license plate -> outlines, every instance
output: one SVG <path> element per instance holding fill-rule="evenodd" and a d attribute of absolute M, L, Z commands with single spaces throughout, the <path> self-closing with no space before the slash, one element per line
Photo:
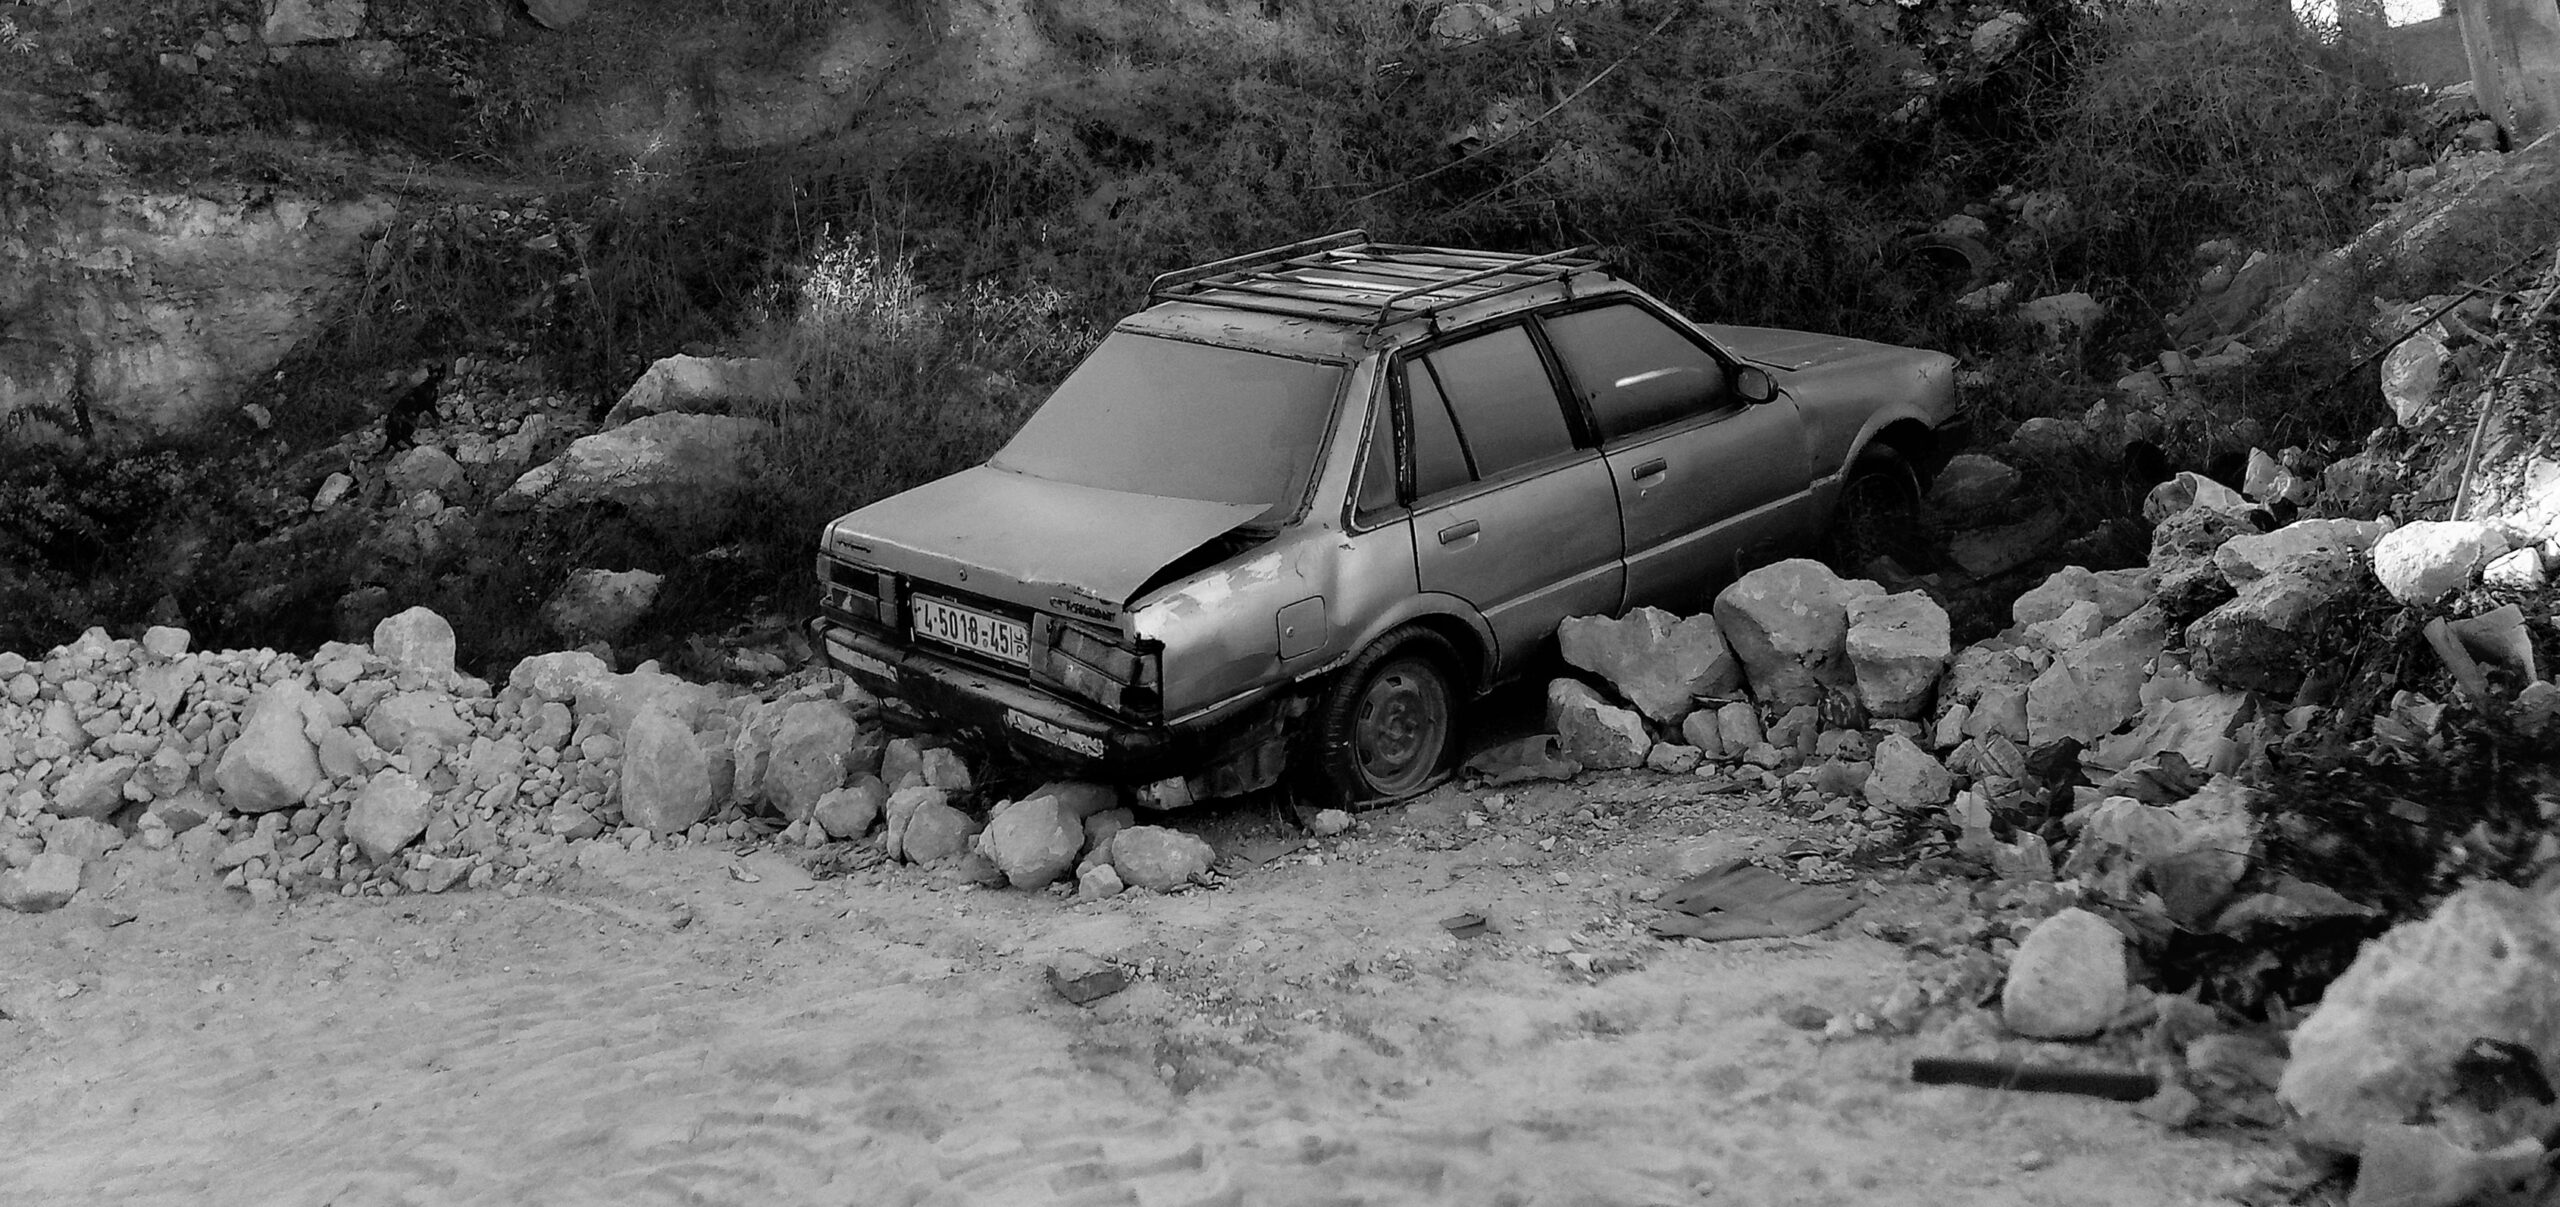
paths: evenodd
<path fill-rule="evenodd" d="M 1025 624 L 933 599 L 918 596 L 913 601 L 914 627 L 916 634 L 1018 665 L 1029 664 L 1028 632 Z"/>

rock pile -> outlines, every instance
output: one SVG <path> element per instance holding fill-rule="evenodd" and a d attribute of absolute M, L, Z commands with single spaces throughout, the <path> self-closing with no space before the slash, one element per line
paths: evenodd
<path fill-rule="evenodd" d="M 758 695 L 691 683 L 646 664 L 624 674 L 584 651 L 525 658 L 497 685 L 458 672 L 452 628 L 429 610 L 413 608 L 380 621 L 369 644 L 325 644 L 307 659 L 270 651 L 190 652 L 187 632 L 160 627 L 133 641 L 94 631 L 38 660 L 0 652 L 0 908 L 55 909 L 108 871 L 103 858 L 128 844 L 176 853 L 262 903 L 315 894 L 360 896 L 541 885 L 564 873 L 594 843 L 743 841 L 781 829 L 787 841 L 869 840 L 881 854 L 913 863 L 947 861 L 972 880 L 1038 887 L 1075 875 L 1097 896 L 1106 871 L 1125 884 L 1165 890 L 1205 876 L 1212 856 L 1203 843 L 1171 831 L 1138 826 L 1107 788 L 1053 783 L 980 823 L 965 810 L 978 788 L 956 752 L 886 735 L 875 699 L 831 677 Z"/>

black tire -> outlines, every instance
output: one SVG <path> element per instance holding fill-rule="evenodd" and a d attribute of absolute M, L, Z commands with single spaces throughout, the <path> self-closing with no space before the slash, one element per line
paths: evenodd
<path fill-rule="evenodd" d="M 1373 807 L 1418 795 L 1443 781 L 1457 749 L 1457 651 L 1446 638 L 1422 626 L 1405 626 L 1376 641 L 1330 682 L 1311 721 L 1312 786 L 1330 803 L 1346 808 Z"/>
<path fill-rule="evenodd" d="M 1880 445 L 1863 452 L 1843 484 L 1825 542 L 1823 560 L 1845 578 L 1867 577 L 1867 566 L 1879 557 L 1889 557 L 1909 572 L 1918 573 L 1929 569 L 1930 556 L 1924 519 L 1923 491 L 1914 465 L 1896 449 Z"/>

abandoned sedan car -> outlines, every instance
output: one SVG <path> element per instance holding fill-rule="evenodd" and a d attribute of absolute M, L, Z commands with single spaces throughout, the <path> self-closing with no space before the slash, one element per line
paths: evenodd
<path fill-rule="evenodd" d="M 1162 806 L 1270 786 L 1292 764 L 1335 799 L 1357 803 L 1410 796 L 1438 782 L 1459 748 L 1455 704 L 1522 671 L 1568 615 L 1620 613 L 1646 603 L 1695 613 L 1738 571 L 1821 538 L 1848 500 L 1913 500 L 1957 416 L 1950 356 L 1834 336 L 1693 323 L 1605 269 L 1587 249 L 1529 256 L 1377 243 L 1356 230 L 1169 274 L 1154 281 L 1148 307 L 1122 321 L 989 462 L 843 515 L 821 535 L 815 643 L 832 665 L 942 725 L 1081 772 L 1149 783 L 1145 798 Z"/>

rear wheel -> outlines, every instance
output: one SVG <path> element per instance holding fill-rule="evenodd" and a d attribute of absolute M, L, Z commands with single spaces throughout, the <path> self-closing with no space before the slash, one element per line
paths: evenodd
<path fill-rule="evenodd" d="M 1445 638 L 1427 629 L 1411 626 L 1392 632 L 1368 648 L 1330 684 L 1315 719 L 1315 762 L 1324 795 L 1333 803 L 1350 806 L 1382 804 L 1416 795 L 1440 782 L 1457 747 L 1455 675 L 1457 652 Z"/>
<path fill-rule="evenodd" d="M 1890 558 L 1906 571 L 1919 572 L 1928 569 L 1929 553 L 1923 518 L 1922 491 L 1914 466 L 1897 450 L 1880 445 L 1863 453 L 1842 488 L 1827 541 L 1825 562 L 1844 577 L 1867 577 L 1869 566 L 1879 557 Z"/>

